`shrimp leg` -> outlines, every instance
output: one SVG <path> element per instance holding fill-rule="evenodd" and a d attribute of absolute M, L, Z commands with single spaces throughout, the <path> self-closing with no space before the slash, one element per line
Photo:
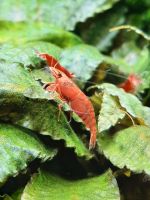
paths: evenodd
<path fill-rule="evenodd" d="M 58 118 L 58 122 L 60 119 L 60 114 L 62 110 L 63 104 L 68 102 L 66 102 L 66 101 L 62 96 L 60 90 L 59 85 L 54 82 L 53 84 L 53 82 L 49 83 L 51 82 L 44 84 L 43 88 L 47 91 L 50 92 L 54 92 L 58 90 L 59 92 L 59 96 L 62 101 L 62 103 L 58 104 L 58 111 L 59 109 Z M 51 98 L 54 99 L 55 99 L 55 97 Z"/>
<path fill-rule="evenodd" d="M 53 93 L 50 98 L 52 99 L 50 100 L 55 100 L 56 96 L 54 93 L 57 89 L 57 84 L 52 82 L 53 83 L 48 82 L 50 83 L 46 83 L 43 85 L 43 89 L 44 89 L 49 92 L 52 92 Z"/>

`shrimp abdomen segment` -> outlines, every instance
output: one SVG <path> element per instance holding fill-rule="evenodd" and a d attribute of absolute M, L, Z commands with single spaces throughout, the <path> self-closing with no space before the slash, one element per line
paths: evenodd
<path fill-rule="evenodd" d="M 96 143 L 96 131 L 97 133 L 96 127 L 96 123 L 94 110 L 92 104 L 88 98 L 83 94 L 83 95 L 78 96 L 78 98 L 76 98 L 70 102 L 70 104 L 72 111 L 74 111 L 82 120 L 88 129 L 90 129 L 91 135 L 90 139 L 90 143 L 89 147 L 92 148 L 94 148 Z"/>

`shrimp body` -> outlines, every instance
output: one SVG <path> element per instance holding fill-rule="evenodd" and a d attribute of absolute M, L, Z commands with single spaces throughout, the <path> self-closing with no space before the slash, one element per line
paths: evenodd
<path fill-rule="evenodd" d="M 90 139 L 89 148 L 91 148 L 95 147 L 96 141 L 96 131 L 97 133 L 96 126 L 96 122 L 94 110 L 92 104 L 85 94 L 81 91 L 73 81 L 65 74 L 61 71 L 52 67 L 50 69 L 52 73 L 52 74 L 55 78 L 55 90 L 63 101 L 68 103 L 68 104 L 75 113 L 80 117 L 87 128 L 90 129 L 90 134 L 91 132 Z"/>

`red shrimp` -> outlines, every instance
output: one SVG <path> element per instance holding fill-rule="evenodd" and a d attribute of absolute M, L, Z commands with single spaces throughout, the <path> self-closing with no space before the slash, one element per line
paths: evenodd
<path fill-rule="evenodd" d="M 59 70 L 53 67 L 50 67 L 51 72 L 55 79 L 55 82 L 53 83 L 47 83 L 44 88 L 48 91 L 55 91 L 59 94 L 60 98 L 63 102 L 65 102 L 70 106 L 72 111 L 73 111 L 80 117 L 87 128 L 90 129 L 90 136 L 89 149 L 94 148 L 96 143 L 96 132 L 97 132 L 95 115 L 94 110 L 92 104 L 85 94 L 81 91 L 78 87 L 66 74 Z"/>
<path fill-rule="evenodd" d="M 123 88 L 126 92 L 131 93 L 135 93 L 139 85 L 142 81 L 140 77 L 135 74 L 130 74 L 127 79 L 127 80 L 120 84 L 119 85 L 118 87 Z"/>
<path fill-rule="evenodd" d="M 48 54 L 44 53 L 40 53 L 36 51 L 36 54 L 41 58 L 45 60 L 46 60 L 47 63 L 49 67 L 53 67 L 61 71 L 67 75 L 65 76 L 68 76 L 69 78 L 73 78 L 76 76 L 74 74 L 69 72 L 67 69 L 60 65 L 60 63 L 52 56 Z"/>

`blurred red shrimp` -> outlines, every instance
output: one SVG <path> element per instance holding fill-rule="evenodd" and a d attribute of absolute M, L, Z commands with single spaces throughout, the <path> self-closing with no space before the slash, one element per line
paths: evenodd
<path fill-rule="evenodd" d="M 128 80 L 126 80 L 122 83 L 118 85 L 118 87 L 123 88 L 126 92 L 131 93 L 135 93 L 138 87 L 142 80 L 141 79 L 138 75 L 134 74 L 130 74 L 127 79 Z"/>

